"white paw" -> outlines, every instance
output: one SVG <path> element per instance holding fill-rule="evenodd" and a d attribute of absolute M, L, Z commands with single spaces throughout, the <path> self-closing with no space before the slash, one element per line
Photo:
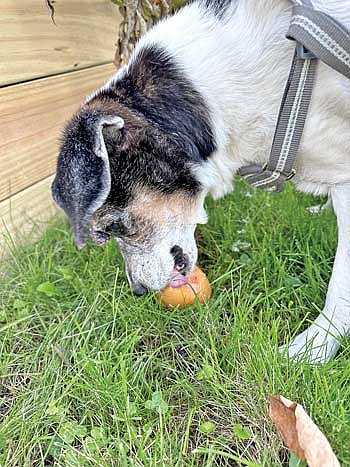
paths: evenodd
<path fill-rule="evenodd" d="M 338 350 L 340 345 L 339 337 L 332 335 L 331 330 L 323 329 L 318 325 L 314 323 L 310 327 L 300 334 L 287 346 L 287 345 L 280 347 L 280 351 L 291 359 L 297 361 L 301 361 L 312 364 L 324 364 L 333 358 Z"/>

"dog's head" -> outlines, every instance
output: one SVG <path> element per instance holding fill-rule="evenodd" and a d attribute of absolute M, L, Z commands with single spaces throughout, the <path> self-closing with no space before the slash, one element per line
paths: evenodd
<path fill-rule="evenodd" d="M 207 221 L 203 206 L 203 192 L 193 173 L 188 157 L 176 142 L 146 122 L 143 117 L 123 106 L 108 100 L 98 99 L 83 106 L 65 128 L 60 150 L 56 176 L 52 188 L 53 198 L 68 216 L 73 229 L 75 241 L 79 248 L 84 248 L 90 236 L 99 246 L 112 238 L 116 238 L 125 260 L 127 275 L 133 290 L 140 295 L 148 290 L 159 290 L 183 273 L 192 269 L 197 259 L 197 249 L 194 237 L 195 225 Z"/>

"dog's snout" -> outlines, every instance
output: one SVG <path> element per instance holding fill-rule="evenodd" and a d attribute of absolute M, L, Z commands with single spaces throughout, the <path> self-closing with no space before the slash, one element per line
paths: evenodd
<path fill-rule="evenodd" d="M 132 283 L 132 289 L 134 294 L 139 297 L 145 295 L 148 291 L 148 290 L 143 284 L 139 283 Z"/>

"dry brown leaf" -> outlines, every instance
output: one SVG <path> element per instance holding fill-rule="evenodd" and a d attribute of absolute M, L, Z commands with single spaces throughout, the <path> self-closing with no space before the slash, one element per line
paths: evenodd
<path fill-rule="evenodd" d="M 307 461 L 309 467 L 341 467 L 327 439 L 307 414 L 302 406 L 279 395 L 280 396 L 270 396 L 270 417 L 281 433 L 284 439 L 286 446 L 300 458 Z"/>

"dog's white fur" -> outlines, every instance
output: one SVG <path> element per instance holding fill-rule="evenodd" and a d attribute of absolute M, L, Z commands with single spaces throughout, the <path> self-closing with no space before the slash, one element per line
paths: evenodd
<path fill-rule="evenodd" d="M 233 2 L 221 19 L 195 1 L 171 17 L 161 22 L 144 36 L 137 45 L 134 58 L 144 46 L 152 44 L 160 45 L 171 54 L 196 89 L 200 91 L 210 111 L 218 148 L 213 157 L 196 171 L 196 175 L 203 185 L 206 192 L 217 198 L 232 190 L 234 175 L 239 167 L 250 163 L 267 161 L 275 127 L 275 123 L 293 55 L 294 43 L 285 38 L 291 14 L 291 3 L 287 0 L 238 0 Z M 333 356 L 339 346 L 339 338 L 350 331 L 350 85 L 350 81 L 320 62 L 315 87 L 297 163 L 297 172 L 293 181 L 300 190 L 316 194 L 327 194 L 331 196 L 338 219 L 339 243 L 325 306 L 323 312 L 307 330 L 298 336 L 288 348 L 289 355 L 299 357 L 303 355 L 313 362 L 324 362 Z M 350 29 L 350 13 L 349 0 L 314 0 L 315 6 L 333 16 Z M 126 70 L 121 70 L 112 80 L 118 79 Z"/>
<path fill-rule="evenodd" d="M 232 190 L 232 178 L 238 168 L 254 161 L 265 162 L 268 157 L 282 95 L 289 71 L 295 43 L 285 39 L 290 19 L 291 3 L 286 0 L 239 0 L 233 3 L 223 21 L 214 19 L 212 14 L 195 3 L 159 24 L 139 41 L 135 56 L 143 46 L 151 43 L 160 44 L 174 56 L 196 88 L 200 91 L 210 109 L 219 150 L 198 175 L 208 190 L 216 198 Z M 348 103 L 350 96 L 350 81 L 331 70 L 326 65 L 320 64 L 312 103 L 298 160 L 297 175 L 293 181 L 301 190 L 319 194 L 328 192 L 330 184 L 350 181 L 350 163 L 349 150 L 350 144 L 349 125 L 350 111 Z M 350 28 L 350 8 L 347 0 L 329 0 L 325 9 L 320 0 L 314 4 L 332 15 Z"/>

